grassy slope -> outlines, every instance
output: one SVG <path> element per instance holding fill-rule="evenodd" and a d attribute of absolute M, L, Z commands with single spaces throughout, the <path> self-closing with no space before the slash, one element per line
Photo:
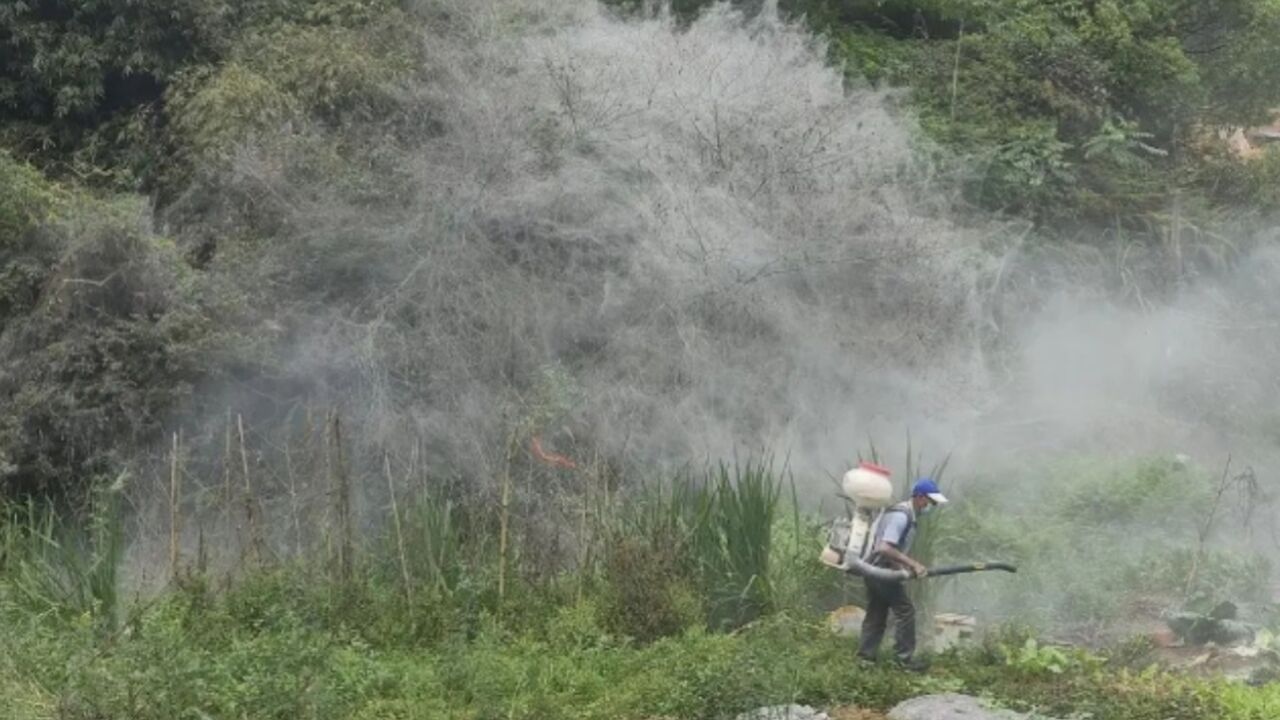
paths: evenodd
<path fill-rule="evenodd" d="M 272 570 L 250 571 L 227 588 L 208 575 L 186 574 L 161 597 L 129 604 L 112 594 L 62 596 L 37 580 L 59 573 L 59 555 L 42 553 L 47 544 L 8 534 L 0 582 L 0 689 L 15 719 L 236 718 L 717 718 L 772 704 L 850 705 L 882 710 L 916 695 L 951 690 L 984 696 L 1007 706 L 1063 717 L 1126 720 L 1264 720 L 1280 716 L 1280 683 L 1258 689 L 1172 675 L 1148 667 L 1147 648 L 1130 642 L 1106 657 L 1028 644 L 1026 635 L 998 629 L 981 646 L 941 656 L 925 676 L 854 663 L 852 639 L 832 635 L 819 609 L 848 601 L 857 585 L 819 567 L 813 552 L 820 528 L 774 503 L 753 513 L 773 515 L 772 533 L 746 533 L 739 513 L 715 522 L 721 510 L 777 495 L 736 475 L 732 484 L 709 496 L 679 484 L 676 492 L 634 505 L 635 517 L 613 519 L 618 535 L 605 535 L 602 571 L 538 582 L 515 580 L 504 599 L 496 597 L 492 556 L 457 557 L 457 578 L 436 586 L 412 568 L 417 593 L 406 594 L 395 569 L 373 546 L 350 583 L 333 580 L 320 557 Z M 728 633 L 705 629 L 725 616 L 724 590 L 743 581 L 715 566 L 742 544 L 764 549 L 768 595 L 737 607 L 766 607 L 766 614 Z M 1001 539 L 977 499 L 938 542 L 965 535 L 958 552 L 1003 548 Z M 1093 497 L 1094 483 L 1104 481 L 1110 495 L 1150 474 L 1121 472 L 1119 476 L 1071 474 L 1078 482 L 1059 502 L 1072 505 Z M 94 542 L 93 567 L 110 567 L 115 545 Z M 1041 554 L 1053 552 L 1052 536 L 1019 534 Z M 1024 592 L 1034 592 L 1034 577 L 1009 577 Z M 63 572 L 73 578 L 94 573 L 82 562 Z M 700 537 L 704 545 L 673 549 L 680 538 Z M 638 644 L 625 636 L 653 632 L 658 640 Z M 1161 476 L 1164 482 L 1192 482 L 1177 474 Z M 671 556 L 694 560 L 688 566 L 670 563 Z M 430 549 L 411 544 L 413 556 Z M 55 565 L 31 565 L 36 556 Z M 102 605 L 119 601 L 115 613 Z"/>
<path fill-rule="evenodd" d="M 834 637 L 813 617 L 777 614 L 730 635 L 694 630 L 640 648 L 605 633 L 592 603 L 564 605 L 537 622 L 483 620 L 470 640 L 454 639 L 429 648 L 367 641 L 358 628 L 319 621 L 298 596 L 307 586 L 283 574 L 259 579 L 215 601 L 196 591 L 174 593 L 141 613 L 119 635 L 104 639 L 90 625 L 75 618 L 57 622 L 8 611 L 3 621 L 10 630 L 0 642 L 0 688 L 18 720 L 42 718 L 499 718 L 723 718 L 762 705 L 795 702 L 824 706 L 851 704 L 879 710 L 924 692 L 957 691 L 986 696 L 1008 706 L 1064 716 L 1079 712 L 1100 720 L 1265 719 L 1280 713 L 1280 685 L 1255 689 L 1115 669 L 1092 657 L 1070 655 L 1050 663 L 1047 651 L 1011 664 L 995 647 L 941 657 L 926 676 L 854 665 L 850 639 Z"/>
<path fill-rule="evenodd" d="M 408 556 L 418 557 L 449 546 L 448 571 L 410 564 L 413 592 L 407 592 L 391 552 L 371 537 L 352 580 L 338 580 L 321 556 L 273 569 L 244 569 L 234 584 L 188 569 L 160 597 L 128 602 L 115 591 L 114 571 L 123 557 L 111 531 L 114 503 L 99 503 L 90 534 L 68 555 L 56 527 L 21 510 L 8 513 L 0 548 L 0 690 L 14 719 L 99 720 L 165 718 L 716 718 L 784 702 L 886 709 L 906 698 L 931 692 L 961 691 L 1060 717 L 1130 720 L 1264 720 L 1280 716 L 1280 683 L 1259 689 L 1180 677 L 1149 668 L 1149 649 L 1131 641 L 1105 657 L 1029 644 L 1026 634 L 997 628 L 982 646 L 941 657 L 926 676 L 854 664 L 852 639 L 836 637 L 826 627 L 820 610 L 850 601 L 858 585 L 820 567 L 814 553 L 821 530 L 778 501 L 781 479 L 756 465 L 709 470 L 710 485 L 675 483 L 671 491 L 612 506 L 596 547 L 605 556 L 581 574 L 525 575 L 527 560 L 514 559 L 505 598 L 496 593 L 496 555 L 483 552 L 483 537 L 445 543 L 412 531 L 419 515 L 442 511 L 429 504 L 410 511 Z M 1069 472 L 1059 497 L 1036 499 L 1037 514 L 993 513 L 976 484 L 963 506 L 943 512 L 936 553 L 1032 553 L 1016 560 L 1061 567 L 1078 547 L 1055 540 L 1054 519 L 1073 508 L 1154 483 L 1184 488 L 1172 496 L 1191 497 L 1204 479 L 1163 464 L 1120 465 L 1093 473 Z M 1034 567 L 1005 581 L 1003 594 L 1059 597 L 1062 588 L 1038 587 Z M 1115 578 L 1072 576 L 1102 597 Z M 1045 526 L 1044 535 L 999 524 L 1020 518 Z M 1178 586 L 1187 576 L 1177 569 L 1153 576 Z M 1097 557 L 1075 557 L 1074 569 L 1101 564 Z M 1074 605 L 1051 613 L 1059 621 L 1070 620 Z M 1124 514 L 1112 519 L 1122 529 L 1135 519 Z M 1233 581 L 1231 574 L 1207 579 L 1218 586 Z M 1148 509 L 1178 517 L 1172 506 Z"/>

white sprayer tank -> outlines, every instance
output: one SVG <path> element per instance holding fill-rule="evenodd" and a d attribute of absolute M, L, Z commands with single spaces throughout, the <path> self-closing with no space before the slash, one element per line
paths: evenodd
<path fill-rule="evenodd" d="M 852 516 L 847 519 L 838 520 L 833 524 L 828 545 L 820 556 L 823 562 L 834 567 L 847 568 L 849 558 L 864 558 L 868 553 L 874 525 L 881 510 L 892 503 L 893 491 L 889 470 L 873 463 L 863 462 L 844 475 L 842 485 L 845 496 L 854 502 Z"/>
<path fill-rule="evenodd" d="M 859 509 L 878 510 L 892 504 L 893 490 L 888 469 L 869 462 L 861 462 L 859 466 L 849 471 L 844 475 L 842 484 L 845 495 L 854 501 Z"/>

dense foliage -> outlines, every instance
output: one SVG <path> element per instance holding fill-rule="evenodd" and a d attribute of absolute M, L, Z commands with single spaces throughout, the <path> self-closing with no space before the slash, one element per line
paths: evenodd
<path fill-rule="evenodd" d="M 1236 167 L 1227 183 L 1202 141 L 1215 130 L 1262 124 L 1280 103 L 1280 86 L 1270 74 L 1280 58 L 1280 9 L 1273 0 L 1051 2 L 782 0 L 781 10 L 803 16 L 832 39 L 834 59 L 849 63 L 851 76 L 908 86 L 932 136 L 949 148 L 985 158 L 986 169 L 970 183 L 975 201 L 1042 221 L 1142 225 L 1153 213 L 1167 212 L 1175 190 L 1219 204 L 1276 203 L 1272 193 L 1252 194 L 1239 188 L 1267 168 Z M 299 105 L 332 114 L 352 105 L 351 94 L 375 91 L 385 73 L 385 43 L 354 45 L 352 33 L 364 27 L 403 28 L 403 12 L 392 0 L 209 2 L 69 2 L 42 0 L 10 5 L 0 11 L 0 119 L 6 146 L 56 172 L 156 186 L 184 136 L 203 148 L 223 134 L 282 119 Z M 677 0 L 671 7 L 688 18 L 702 12 L 713 0 Z M 242 104 L 233 109 L 211 106 L 231 91 Z M 624 10 L 652 6 L 635 0 L 614 0 Z M 401 42 L 392 53 L 401 62 L 414 54 Z M 736 4 L 750 12 L 763 4 L 752 0 Z M 174 101 L 189 119 L 175 123 Z"/>
<path fill-rule="evenodd" d="M 576 383 L 613 342 L 625 358 L 600 385 L 643 374 L 682 397 L 692 383 L 684 369 L 652 358 L 720 340 L 739 356 L 716 355 L 716 401 L 752 391 L 743 344 L 758 344 L 769 373 L 801 383 L 750 290 L 783 266 L 716 286 L 706 246 L 696 278 L 707 290 L 673 311 L 674 282 L 648 285 L 618 314 L 581 320 L 580 306 L 617 302 L 611 282 L 631 271 L 634 226 L 601 212 L 613 227 L 594 236 L 575 202 L 533 203 L 580 165 L 579 185 L 639 173 L 624 162 L 590 174 L 619 105 L 581 105 L 586 77 L 547 62 L 558 98 L 513 119 L 461 112 L 436 85 L 469 77 L 432 42 L 435 27 L 469 39 L 481 23 L 534 23 L 528 16 L 467 17 L 456 2 L 373 0 L 29 0 L 0 6 L 0 492 L 7 499 L 0 528 L 0 692 L 17 718 L 720 717 L 763 704 L 792 701 L 882 708 L 925 690 L 979 691 L 1011 705 L 1104 718 L 1273 718 L 1277 694 L 1141 671 L 1000 636 L 917 677 L 870 669 L 850 680 L 848 641 L 829 637 L 816 614 L 857 595 L 813 559 L 822 530 L 761 467 L 725 467 L 646 496 L 608 456 L 585 463 L 596 428 L 579 428 L 581 465 L 563 458 L 544 468 L 523 451 L 564 418 Z M 813 212 L 809 237 L 887 236 L 947 271 L 922 278 L 872 277 L 868 294 L 849 293 L 844 314 L 883 313 L 895 336 L 915 320 L 936 326 L 916 339 L 930 352 L 971 330 L 940 297 L 976 296 L 934 246 L 919 246 L 960 186 L 973 217 L 1022 220 L 1043 247 L 1144 246 L 1174 286 L 1193 271 L 1184 242 L 1229 265 L 1280 201 L 1280 151 L 1245 161 L 1227 149 L 1218 132 L 1264 122 L 1280 101 L 1280 5 L 1276 1 L 782 0 L 780 7 L 820 31 L 849 86 L 889 86 L 924 130 L 917 150 L 963 176 L 941 183 L 918 217 L 899 212 L 904 200 L 876 185 L 867 210 L 843 225 Z M 1216 488 L 1200 473 L 1161 458 L 1112 468 L 1040 468 L 1055 493 L 998 499 L 1009 478 L 977 479 L 921 541 L 935 558 L 999 557 L 1028 565 L 1023 595 L 994 592 L 987 577 L 952 595 L 1037 626 L 1113 638 L 1128 604 L 1200 605 L 1228 598 L 1264 605 L 1269 567 L 1255 556 L 1207 549 L 1200 509 Z M 710 112 L 710 135 L 692 114 L 698 149 L 696 203 L 717 204 L 751 182 L 786 187 L 785 203 L 821 185 L 812 172 L 832 125 L 789 123 L 791 156 Z M 397 456 L 390 414 L 373 418 L 359 444 L 341 433 L 335 396 L 351 406 L 409 406 L 414 446 Z M 134 602 L 120 591 L 155 579 L 157 535 L 173 532 L 167 590 Z M 542 173 L 514 199 L 486 194 L 518 166 Z M 515 95 L 520 45 L 484 59 Z M 655 323 L 670 346 L 608 334 L 629 321 Z M 798 274 L 796 324 L 828 288 Z M 590 279 L 561 298 L 543 290 L 571 266 Z M 416 203 L 415 192 L 464 193 L 481 188 L 457 207 Z M 349 467 L 375 468 L 359 476 L 365 515 L 352 519 Z M 481 157 L 462 183 L 441 171 L 451 157 Z M 452 121 L 455 134 L 419 162 L 405 161 Z M 462 459 L 431 433 L 454 432 L 473 452 Z M 710 1 L 674 0 L 674 13 L 691 21 Z M 128 579 L 126 535 L 148 570 Z M 360 371 L 379 376 L 378 392 L 350 392 Z M 956 295 L 925 296 L 916 289 L 938 276 Z M 503 133 L 505 121 L 537 140 L 531 150 Z M 1081 516 L 1104 544 L 1080 546 Z M 615 0 L 619 12 L 645 12 L 653 2 Z M 889 253 L 866 266 L 875 269 L 914 260 Z M 736 418 L 732 430 L 751 435 L 755 418 Z M 480 388 L 465 397 L 450 392 L 463 380 Z M 688 209 L 672 184 L 672 216 Z M 752 228 L 712 227 L 739 238 Z M 1133 534 L 1163 522 L 1168 533 Z M 733 3 L 753 13 L 763 0 Z"/>
<path fill-rule="evenodd" d="M 1280 87 L 1271 70 L 1280 62 L 1280 6 L 1272 0 L 1177 1 L 1131 0 L 1088 2 L 949 0 L 914 1 L 780 0 L 781 10 L 803 17 L 831 38 L 833 60 L 848 64 L 851 80 L 909 87 L 913 105 L 931 136 L 949 149 L 980 158 L 981 168 L 968 182 L 971 198 L 982 206 L 1087 233 L 1118 226 L 1135 233 L 1167 231 L 1171 212 L 1201 213 L 1203 204 L 1274 209 L 1280 196 L 1245 189 L 1274 172 L 1265 165 L 1233 164 L 1227 174 L 1212 140 L 1218 130 L 1267 124 L 1280 104 Z M 692 0 L 671 5 L 690 18 L 711 4 L 711 0 Z M 760 8 L 760 2 L 737 2 L 746 11 Z M 615 5 L 635 9 L 640 3 L 618 0 Z"/>
<path fill-rule="evenodd" d="M 324 195 L 386 208 L 404 202 L 402 170 L 393 164 L 409 137 L 428 136 L 439 121 L 434 99 L 405 85 L 429 73 L 414 24 L 448 21 L 445 6 L 376 0 L 75 3 L 48 1 L 9 4 L 0 11 L 0 226 L 4 240 L 0 315 L 15 368 L 0 375 L 9 407 L 0 425 L 14 489 L 57 490 L 72 477 L 109 473 L 114 446 L 154 437 L 163 413 L 177 411 L 192 385 L 218 377 L 253 378 L 279 349 L 253 327 L 253 307 L 314 301 L 365 302 L 362 291 L 387 280 L 342 237 L 320 238 L 304 223 L 335 206 Z M 1272 0 L 1222 0 L 1218 2 L 991 3 L 938 0 L 924 3 L 796 1 L 779 3 L 783 11 L 804 16 L 829 39 L 832 61 L 846 64 L 851 81 L 908 86 L 910 106 L 939 148 L 971 159 L 963 186 L 973 202 L 1038 222 L 1047 237 L 1111 238 L 1171 248 L 1179 276 L 1200 258 L 1223 263 L 1248 243 L 1247 225 L 1277 204 L 1277 151 L 1244 163 L 1211 138 L 1218 129 L 1261 123 L 1280 101 L 1280 83 L 1267 82 L 1280 52 L 1280 11 Z M 140 219 L 148 210 L 133 200 L 92 197 L 93 188 L 149 188 L 160 217 L 183 238 L 160 238 Z M 252 168 L 243 165 L 245 144 L 270 145 L 276 165 Z M 333 263 L 324 268 L 296 263 L 297 256 L 323 250 Z M 692 18 L 709 4 L 700 0 L 674 3 L 674 11 Z M 619 2 L 620 9 L 639 10 L 652 4 Z M 328 185 L 291 197 L 297 187 Z"/>
<path fill-rule="evenodd" d="M 315 33 L 361 25 L 395 11 L 395 3 L 372 0 L 339 0 L 317 3 L 300 0 L 259 0 L 251 2 L 213 2 L 181 0 L 72 2 L 61 0 L 7 3 L 0 13 L 0 142 L 58 174 L 155 190 L 172 151 L 170 95 L 184 77 L 199 76 L 234 59 L 244 39 L 305 28 Z M 311 82 L 326 82 L 326 75 L 308 73 Z"/>
<path fill-rule="evenodd" d="M 262 345 L 244 332 L 246 297 L 199 269 L 212 256 L 214 240 L 179 243 L 155 232 L 150 215 L 154 207 L 135 196 L 111 194 L 121 188 L 150 188 L 160 203 L 202 191 L 200 179 L 224 168 L 237 146 L 256 131 L 290 122 L 343 123 L 375 118 L 386 103 L 388 83 L 406 72 L 416 54 L 401 13 L 390 3 L 339 0 L 328 4 L 284 0 L 255 3 L 42 2 L 9 4 L 0 10 L 0 249 L 0 328 L 5 338 L 6 369 L 0 376 L 7 407 L 0 429 L 6 493 L 79 496 L 91 483 L 120 469 L 119 453 L 154 436 L 167 417 L 187 410 L 193 386 L 227 374 L 250 378 L 261 368 Z"/>

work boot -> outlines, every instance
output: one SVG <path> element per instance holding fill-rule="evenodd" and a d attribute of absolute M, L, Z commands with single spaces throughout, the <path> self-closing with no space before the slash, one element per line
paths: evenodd
<path fill-rule="evenodd" d="M 909 672 L 920 673 L 926 672 L 929 668 L 929 664 L 923 660 L 918 658 L 902 658 L 898 657 L 895 662 L 898 667 Z"/>

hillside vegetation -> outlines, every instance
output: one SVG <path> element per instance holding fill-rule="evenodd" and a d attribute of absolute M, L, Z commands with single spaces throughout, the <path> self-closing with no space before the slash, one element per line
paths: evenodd
<path fill-rule="evenodd" d="M 603 217 L 573 218 L 551 200 L 542 226 L 520 216 L 515 193 L 545 192 L 536 185 L 422 204 L 424 193 L 526 171 L 424 149 L 484 146 L 501 135 L 456 135 L 474 117 L 450 92 L 460 79 L 447 46 L 426 39 L 501 33 L 442 2 L 264 0 L 252 3 L 26 2 L 1 11 L 0 126 L 2 126 L 4 485 L 14 494 L 82 489 L 90 477 L 111 475 L 176 419 L 225 413 L 226 391 L 240 411 L 250 410 L 244 396 L 350 398 L 371 372 L 422 385 L 405 352 L 436 366 L 463 347 L 473 359 L 510 352 L 488 342 L 429 346 L 437 331 L 412 337 L 400 330 L 425 324 L 497 340 L 497 322 L 517 336 L 550 336 L 551 347 L 534 348 L 483 377 L 483 388 L 528 395 L 541 366 L 563 361 L 582 384 L 584 373 L 575 367 L 600 366 L 601 330 L 544 300 L 538 316 L 505 308 L 495 314 L 483 308 L 507 302 L 474 289 L 442 293 L 443 276 L 426 281 L 455 309 L 426 311 L 417 279 L 445 262 L 456 277 L 482 271 L 528 294 L 559 279 L 594 298 L 609 284 L 600 280 L 625 271 L 626 238 L 646 231 Z M 1277 152 L 1247 162 L 1234 158 L 1212 131 L 1265 122 L 1280 84 L 1266 81 L 1280 51 L 1280 10 L 1269 0 L 1233 0 L 1220 3 L 781 3 L 830 39 L 829 59 L 845 68 L 850 82 L 905 87 L 907 106 L 931 141 L 922 153 L 946 153 L 943 183 L 919 181 L 894 202 L 922 216 L 984 208 L 1027 220 L 1041 243 L 1125 253 L 1121 265 L 1097 269 L 1106 280 L 1137 294 L 1166 292 L 1193 277 L 1228 267 L 1265 238 L 1277 184 Z M 932 343 L 982 344 L 986 353 L 1007 352 L 979 326 L 1006 322 L 1000 317 L 975 320 L 942 311 L 990 280 L 913 270 L 931 288 L 894 300 L 922 324 Z M 575 174 L 573 136 L 594 120 L 573 117 L 572 97 L 528 138 L 546 172 Z M 861 218 L 829 216 L 828 199 L 795 185 L 788 190 L 795 214 L 816 239 L 854 233 L 880 222 L 872 214 Z M 733 291 L 751 277 L 846 261 L 797 237 L 782 257 L 726 279 Z M 937 226 L 938 247 L 907 245 L 863 252 L 902 252 L 928 262 L 975 266 L 952 229 Z M 464 229 L 485 234 L 506 252 L 504 263 L 466 255 L 470 248 L 421 245 Z M 727 339 L 744 326 L 789 321 L 748 318 L 750 299 L 706 307 Z M 836 109 L 798 109 L 796 146 L 831 135 Z M 735 159 L 734 172 L 770 187 L 762 166 Z M 714 201 L 690 184 L 683 199 L 697 214 Z M 475 432 L 500 443 L 504 431 L 477 418 Z M 396 337 L 353 332 L 393 321 Z M 299 367 L 298 353 L 326 358 L 327 368 Z M 709 3 L 677 2 L 673 8 L 687 19 Z M 697 183 L 722 181 L 715 156 Z M 456 162 L 480 163 L 468 179 L 456 176 Z M 921 225 L 892 231 L 919 244 Z M 826 166 L 797 155 L 817 181 Z M 367 344 L 369 357 L 351 356 L 350 348 Z M 754 442 L 763 417 L 740 440 Z M 696 229 L 705 251 L 710 225 Z M 599 235 L 612 222 L 617 241 Z"/>
<path fill-rule="evenodd" d="M 578 557 L 554 557 L 520 545 L 508 552 L 474 512 L 428 496 L 402 499 L 397 522 L 377 535 L 356 534 L 350 556 L 342 556 L 340 520 L 326 526 L 335 542 L 286 563 L 249 561 L 232 577 L 206 567 L 203 555 L 180 557 L 169 592 L 136 599 L 115 590 L 123 549 L 118 488 L 99 497 L 88 533 L 60 534 L 53 519 L 11 507 L 0 580 L 0 613 L 9 629 L 0 640 L 0 684 L 15 720 L 202 717 L 295 718 L 728 718 L 760 706 L 791 703 L 883 710 L 920 693 L 966 692 L 1053 717 L 1092 717 L 1101 720 L 1267 720 L 1280 708 L 1279 684 L 1257 687 L 1163 671 L 1148 639 L 1121 635 L 1091 651 L 1039 643 L 1018 623 L 985 626 L 976 642 L 938 654 L 926 675 L 853 662 L 853 639 L 832 634 L 819 609 L 860 599 L 860 584 L 840 577 L 816 561 L 823 527 L 785 500 L 791 481 L 765 464 L 752 463 L 676 477 L 621 502 L 594 496 L 579 525 L 591 538 Z M 1044 518 L 1041 534 L 1024 534 L 1025 549 L 1001 547 L 1032 579 L 1004 575 L 982 582 L 985 593 L 1005 582 L 1023 602 L 1053 598 L 1060 623 L 1120 622 L 1120 603 L 1188 589 L 1199 602 L 1256 598 L 1263 563 L 1244 568 L 1215 551 L 1200 558 L 1205 568 L 1184 589 L 1194 539 L 1167 537 L 1170 548 L 1131 567 L 1107 567 L 1107 543 L 1076 553 L 1043 537 L 1069 527 L 1073 504 L 1090 499 L 1090 479 L 1072 487 Z M 960 517 L 944 513 L 924 526 L 933 541 L 917 554 L 930 563 L 975 551 L 948 538 L 1007 545 L 998 517 L 969 511 Z M 1152 463 L 1126 479 L 1137 487 L 1153 481 L 1209 491 L 1212 486 Z M 1099 537 L 1119 537 L 1140 518 L 1122 514 L 1089 528 Z M 1074 590 L 1049 594 L 1041 584 L 1051 578 Z M 1131 584 L 1129 594 L 1108 593 L 1117 581 Z M 924 586 L 916 587 L 917 599 L 933 608 Z"/>
<path fill-rule="evenodd" d="M 1280 3 L 1274 0 L 644 2 L 637 0 L 29 0 L 0 7 L 0 621 L 0 693 L 17 720 L 161 718 L 727 718 L 762 705 L 794 702 L 881 710 L 926 691 L 979 693 L 1012 708 L 1100 720 L 1266 720 L 1280 715 L 1278 686 L 1262 673 L 1249 686 L 1162 670 L 1147 632 L 1166 610 L 1204 611 L 1231 600 L 1249 622 L 1275 629 L 1275 452 L 1280 145 L 1240 157 L 1224 138 L 1270 121 L 1280 104 Z M 915 586 L 922 608 L 974 611 L 983 636 L 920 675 L 853 665 L 851 640 L 830 633 L 823 614 L 860 599 L 859 585 L 817 563 L 826 517 L 839 505 L 830 478 L 865 452 L 864 439 L 924 425 L 894 479 L 941 473 L 957 502 L 927 523 L 918 552 L 930 563 L 1007 560 L 1022 570 Z"/>

